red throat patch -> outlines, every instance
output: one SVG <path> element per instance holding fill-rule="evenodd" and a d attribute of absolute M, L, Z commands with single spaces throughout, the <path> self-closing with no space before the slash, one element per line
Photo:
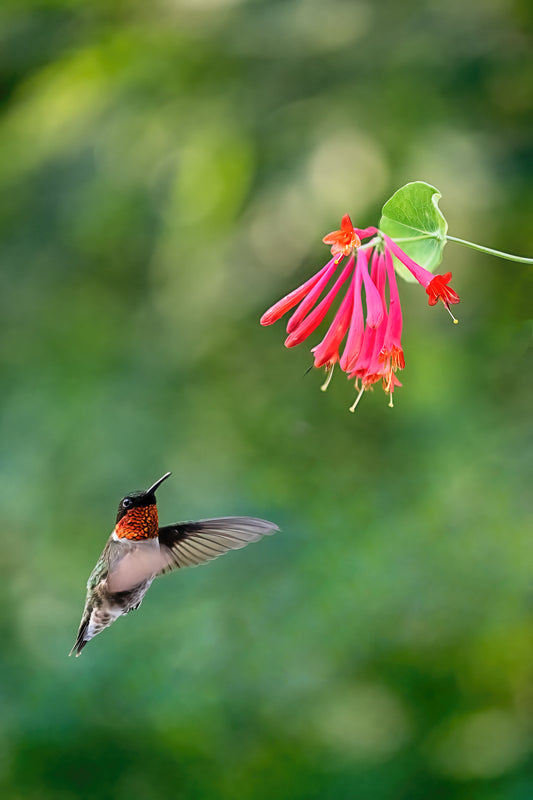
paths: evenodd
<path fill-rule="evenodd" d="M 130 540 L 140 540 L 150 538 L 154 538 L 158 533 L 158 516 L 156 504 L 142 507 L 136 507 L 128 511 L 119 521 L 115 527 L 115 532 L 118 537 Z"/>

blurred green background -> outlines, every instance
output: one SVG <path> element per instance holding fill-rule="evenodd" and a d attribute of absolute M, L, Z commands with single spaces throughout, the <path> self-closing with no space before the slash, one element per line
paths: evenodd
<path fill-rule="evenodd" d="M 431 797 L 476 800 L 530 800 L 533 796 L 533 569 L 531 487 L 531 269 L 448 244 L 443 263 L 462 299 L 458 327 L 414 285 L 401 284 L 406 366 L 392 412 L 381 389 L 365 395 L 355 415 L 347 413 L 355 391 L 339 373 L 324 395 L 306 344 L 287 352 L 282 323 L 262 330 L 257 319 L 270 304 L 315 272 L 329 257 L 321 239 L 348 210 L 356 226 L 376 225 L 383 202 L 407 180 L 424 180 L 438 186 L 452 235 L 532 256 L 532 6 L 525 0 L 350 2 L 346 0 L 118 0 L 4 0 L 0 12 L 0 179 L 2 410 L 2 550 L 0 592 L 0 789 L 8 800 L 208 798 L 418 800 Z M 168 469 L 174 475 L 158 492 L 161 522 L 237 513 L 273 518 L 284 532 L 200 569 L 171 575 L 154 584 L 142 608 L 93 641 L 78 660 L 68 659 L 83 606 L 86 579 L 113 525 L 116 506 L 126 492 L 147 486 Z"/>

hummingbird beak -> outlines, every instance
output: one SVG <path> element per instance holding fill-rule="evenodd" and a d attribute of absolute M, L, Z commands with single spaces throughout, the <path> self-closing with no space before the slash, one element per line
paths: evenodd
<path fill-rule="evenodd" d="M 164 480 L 166 480 L 171 474 L 171 472 L 167 472 L 148 489 L 145 493 L 147 495 L 154 493 Z"/>

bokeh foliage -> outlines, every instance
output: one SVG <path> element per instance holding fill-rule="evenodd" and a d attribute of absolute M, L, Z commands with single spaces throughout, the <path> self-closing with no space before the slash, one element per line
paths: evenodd
<path fill-rule="evenodd" d="M 403 284 L 406 368 L 393 412 L 380 390 L 364 397 L 355 416 L 348 413 L 354 390 L 339 376 L 323 395 L 305 347 L 285 351 L 281 324 L 260 330 L 259 314 L 327 260 L 320 238 L 348 211 L 357 226 L 377 224 L 382 203 L 406 181 L 422 179 L 438 187 L 451 234 L 522 254 L 533 254 L 531 6 L 523 0 L 352 2 L 348 0 L 157 0 L 153 1 L 5 0 L 0 9 L 0 138 L 2 305 L 2 490 L 0 786 L 9 800 L 92 798 L 302 798 L 528 800 L 533 794 L 533 665 L 531 463 L 530 269 L 447 245 L 443 263 L 462 299 L 455 327 L 442 309 L 429 309 L 420 287 Z M 125 492 L 148 485 L 169 468 L 174 474 L 158 494 L 162 521 L 235 513 L 265 515 L 282 525 L 282 534 L 198 570 L 170 576 L 154 585 L 142 608 L 97 638 L 77 661 L 66 659 L 79 619 L 87 576 L 111 528 L 115 504 Z"/>

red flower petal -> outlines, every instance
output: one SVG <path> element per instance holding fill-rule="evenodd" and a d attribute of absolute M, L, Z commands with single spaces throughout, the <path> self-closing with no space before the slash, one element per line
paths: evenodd
<path fill-rule="evenodd" d="M 349 215 L 345 214 L 342 219 L 341 224 L 341 229 L 328 234 L 321 240 L 326 244 L 331 245 L 331 251 L 332 255 L 342 254 L 349 255 L 353 250 L 361 245 L 361 241 L 354 229 Z"/>
<path fill-rule="evenodd" d="M 448 272 L 443 275 L 436 275 L 430 282 L 426 289 L 428 296 L 428 301 L 429 305 L 435 305 L 440 298 L 446 307 L 450 304 L 456 304 L 460 302 L 460 299 L 457 293 L 447 285 L 450 281 L 452 277 L 452 272 Z"/>

